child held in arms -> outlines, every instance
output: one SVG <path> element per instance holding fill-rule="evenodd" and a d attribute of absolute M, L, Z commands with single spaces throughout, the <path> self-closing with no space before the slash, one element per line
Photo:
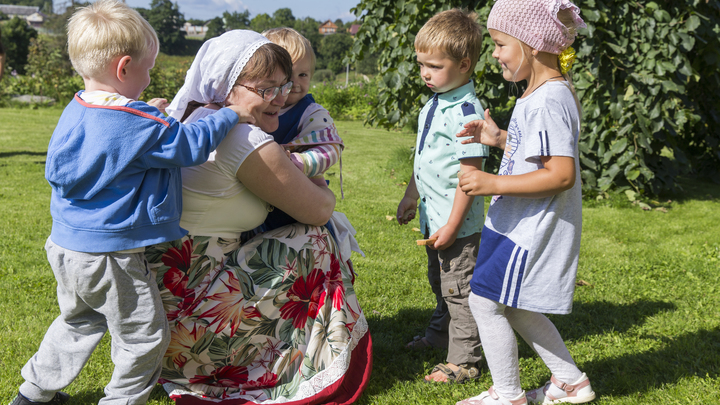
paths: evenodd
<path fill-rule="evenodd" d="M 286 49 L 293 60 L 292 89 L 281 112 L 279 128 L 271 134 L 276 142 L 284 146 L 289 153 L 293 163 L 314 182 L 320 185 L 327 185 L 324 174 L 331 166 L 339 162 L 344 146 L 332 119 L 327 110 L 317 103 L 309 92 L 310 82 L 314 73 L 316 59 L 310 41 L 292 28 L 276 28 L 261 33 L 268 39 Z M 297 221 L 278 209 L 274 209 L 268 216 L 262 228 L 265 232 Z"/>

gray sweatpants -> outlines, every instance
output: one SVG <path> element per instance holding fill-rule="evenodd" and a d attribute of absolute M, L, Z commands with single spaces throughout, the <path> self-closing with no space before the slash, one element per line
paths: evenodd
<path fill-rule="evenodd" d="M 457 239 L 451 246 L 444 250 L 434 250 L 426 247 L 428 258 L 428 279 L 436 299 L 436 308 L 431 317 L 429 325 L 426 329 L 425 336 L 431 345 L 442 348 L 447 347 L 448 352 L 446 361 L 453 364 L 476 363 L 482 359 L 482 348 L 477 326 L 474 320 L 468 304 L 468 297 L 471 292 L 470 285 L 477 257 L 480 233 Z"/>
<path fill-rule="evenodd" d="M 49 327 L 38 351 L 21 370 L 24 381 L 19 391 L 31 401 L 46 402 L 75 379 L 106 332 L 111 335 L 111 356 L 115 368 L 111 379 L 105 388 L 105 397 L 100 400 L 101 405 L 145 404 L 160 375 L 162 359 L 170 341 L 169 330 L 158 289 L 143 253 L 122 254 L 117 252 L 95 254 L 78 252 L 62 248 L 48 239 L 45 246 L 49 262 L 58 283 L 57 292 L 60 314 Z"/>

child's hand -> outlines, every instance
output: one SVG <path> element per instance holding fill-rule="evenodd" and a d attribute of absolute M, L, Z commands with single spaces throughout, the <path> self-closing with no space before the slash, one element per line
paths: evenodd
<path fill-rule="evenodd" d="M 460 137 L 472 137 L 472 138 L 462 140 L 461 144 L 475 143 L 479 143 L 490 146 L 500 147 L 500 143 L 501 131 L 494 121 L 490 116 L 489 109 L 486 109 L 484 113 L 485 120 L 473 120 L 464 125 L 464 129 L 455 136 Z"/>
<path fill-rule="evenodd" d="M 166 106 L 167 108 L 170 104 L 166 99 L 162 98 L 154 98 L 147 102 L 148 105 L 158 108 L 161 112 L 165 113 Z"/>
<path fill-rule="evenodd" d="M 439 229 L 439 230 L 429 237 L 431 239 L 435 238 L 437 240 L 431 245 L 428 246 L 434 250 L 443 250 L 447 248 L 454 243 L 457 237 L 457 232 L 446 225 Z"/>
<path fill-rule="evenodd" d="M 479 170 L 473 170 L 472 172 L 466 173 L 459 177 L 459 186 L 466 195 L 479 196 L 493 195 L 497 194 L 495 188 L 495 181 L 498 176 Z"/>
<path fill-rule="evenodd" d="M 317 175 L 319 176 L 310 177 L 309 179 L 315 184 L 320 187 L 328 187 L 328 184 L 323 175 Z"/>
<path fill-rule="evenodd" d="M 226 105 L 226 107 L 234 111 L 238 116 L 239 120 L 238 124 L 243 123 L 254 124 L 256 119 L 242 106 L 236 105 Z"/>
<path fill-rule="evenodd" d="M 406 224 L 415 218 L 417 209 L 417 199 L 413 199 L 409 197 L 404 197 L 401 201 L 398 207 L 396 214 L 396 218 L 399 224 L 402 225 Z"/>

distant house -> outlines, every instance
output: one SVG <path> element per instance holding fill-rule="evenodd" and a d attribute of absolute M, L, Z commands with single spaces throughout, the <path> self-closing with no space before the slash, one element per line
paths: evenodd
<path fill-rule="evenodd" d="M 29 25 L 36 29 L 41 29 L 44 23 L 47 19 L 47 16 L 43 13 L 41 12 L 37 12 L 27 16 L 26 20 Z"/>
<path fill-rule="evenodd" d="M 355 36 L 359 30 L 361 26 L 362 25 L 356 24 L 352 24 L 349 30 L 349 34 L 352 36 Z"/>
<path fill-rule="evenodd" d="M 332 20 L 327 20 L 326 22 L 319 26 L 319 33 L 325 35 L 333 34 L 337 32 L 338 26 L 331 21 Z"/>
<path fill-rule="evenodd" d="M 181 30 L 186 32 L 187 36 L 191 37 L 196 36 L 205 36 L 208 30 L 207 24 L 201 26 L 193 25 L 189 22 L 185 22 Z"/>
<path fill-rule="evenodd" d="M 17 17 L 27 21 L 30 26 L 37 29 L 42 27 L 43 23 L 47 20 L 47 16 L 43 13 L 39 11 L 39 7 L 35 6 L 4 5 L 0 4 L 0 11 L 10 18 Z"/>

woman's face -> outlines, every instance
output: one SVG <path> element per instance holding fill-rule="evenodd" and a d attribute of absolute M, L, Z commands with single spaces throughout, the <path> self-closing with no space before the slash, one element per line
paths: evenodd
<path fill-rule="evenodd" d="M 245 107 L 255 119 L 255 125 L 267 133 L 275 131 L 279 127 L 278 113 L 285 103 L 287 96 L 283 96 L 280 91 L 273 101 L 267 102 L 256 92 L 236 84 L 233 88 L 225 102 L 226 105 L 241 105 Z M 284 72 L 280 69 L 276 68 L 275 73 L 270 77 L 254 81 L 241 82 L 240 84 L 262 90 L 272 87 L 278 87 L 287 83 L 287 78 Z"/>

